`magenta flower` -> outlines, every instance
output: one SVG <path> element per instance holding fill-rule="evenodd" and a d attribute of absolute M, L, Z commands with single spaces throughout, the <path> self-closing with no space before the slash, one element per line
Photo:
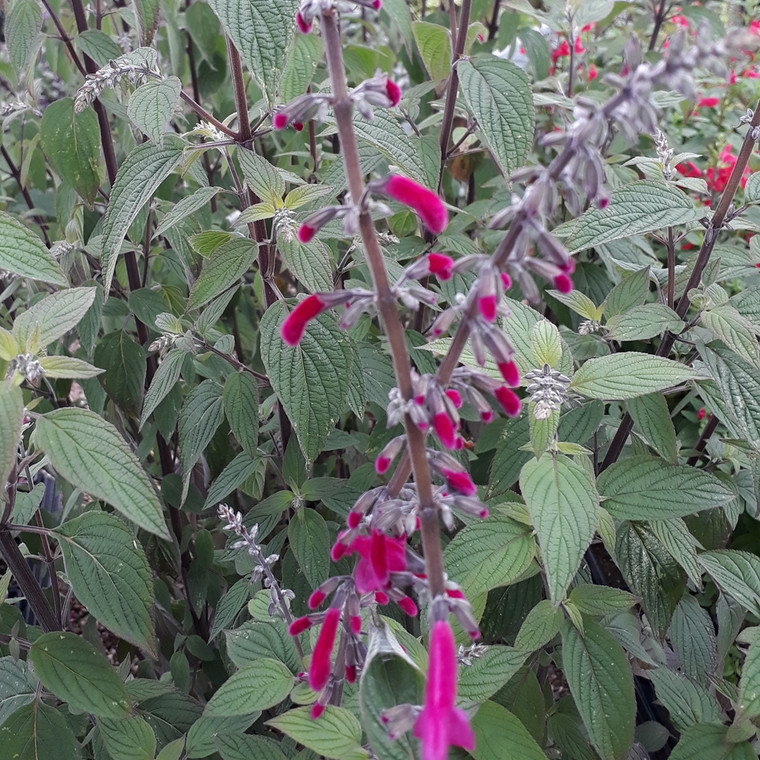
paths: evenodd
<path fill-rule="evenodd" d="M 357 590 L 360 594 L 386 589 L 389 585 L 389 572 L 403 572 L 406 568 L 406 542 L 404 537 L 391 537 L 384 533 L 374 530 L 371 536 L 359 536 L 343 549 L 342 555 L 357 553 L 361 555 L 354 572 L 354 579 Z"/>
<path fill-rule="evenodd" d="M 474 496 L 478 490 L 467 472 L 451 470 L 442 468 L 441 473 L 445 479 L 449 488 L 459 492 L 466 496 Z"/>
<path fill-rule="evenodd" d="M 309 686 L 314 691 L 320 691 L 326 684 L 329 678 L 331 670 L 331 656 L 340 618 L 340 610 L 336 608 L 330 608 L 327 613 L 312 654 L 309 670 Z"/>
<path fill-rule="evenodd" d="M 422 743 L 422 760 L 447 760 L 449 746 L 458 746 L 471 752 L 475 746 L 475 738 L 467 717 L 464 711 L 455 707 L 457 687 L 457 670 L 456 651 L 454 637 L 447 621 L 435 621 L 431 632 L 429 662 L 424 707 L 414 725 L 414 734 Z"/>
<path fill-rule="evenodd" d="M 381 184 L 377 185 L 377 189 L 399 202 L 412 208 L 432 233 L 439 234 L 446 228 L 448 221 L 448 213 L 443 203 L 437 194 L 406 177 L 399 175 L 389 175 Z"/>
<path fill-rule="evenodd" d="M 288 117 L 286 113 L 281 111 L 274 114 L 273 119 L 273 126 L 275 130 L 282 130 L 287 126 L 288 122 Z"/>
<path fill-rule="evenodd" d="M 305 19 L 301 12 L 299 11 L 296 17 L 296 21 L 299 31 L 304 34 L 308 34 L 311 30 L 313 25 L 313 19 Z"/>
<path fill-rule="evenodd" d="M 573 284 L 571 279 L 566 273 L 561 273 L 554 277 L 553 280 L 554 287 L 561 293 L 570 293 L 573 289 Z"/>
<path fill-rule="evenodd" d="M 521 406 L 521 402 L 518 396 L 509 388 L 505 386 L 499 386 L 494 391 L 494 395 L 508 416 L 512 417 L 516 417 L 520 414 Z"/>
<path fill-rule="evenodd" d="M 440 412 L 434 416 L 432 423 L 434 431 L 441 442 L 447 449 L 456 449 L 456 427 L 450 417 L 444 412 Z"/>
<path fill-rule="evenodd" d="M 505 382 L 511 387 L 517 387 L 520 383 L 520 378 L 519 371 L 514 361 L 510 360 L 505 362 L 498 363 L 497 366 Z"/>
<path fill-rule="evenodd" d="M 401 98 L 401 91 L 398 85 L 389 78 L 386 81 L 385 88 L 386 94 L 390 102 L 391 107 L 395 107 L 399 102 Z"/>
<path fill-rule="evenodd" d="M 496 318 L 498 306 L 497 298 L 495 294 L 488 294 L 478 299 L 478 307 L 482 317 L 489 322 L 494 322 Z"/>
<path fill-rule="evenodd" d="M 430 272 L 441 280 L 448 280 L 452 277 L 454 260 L 443 254 L 433 252 L 427 255 L 427 261 Z"/>
<path fill-rule="evenodd" d="M 288 316 L 284 322 L 281 329 L 281 336 L 284 342 L 291 347 L 295 347 L 300 341 L 306 329 L 308 322 L 313 319 L 329 307 L 322 300 L 318 294 L 312 294 L 298 304 L 295 308 Z"/>

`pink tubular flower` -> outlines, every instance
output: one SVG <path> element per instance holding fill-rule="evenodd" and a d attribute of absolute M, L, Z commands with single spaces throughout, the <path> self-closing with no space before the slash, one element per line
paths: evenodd
<path fill-rule="evenodd" d="M 440 470 L 446 480 L 448 486 L 453 489 L 466 496 L 474 496 L 478 490 L 467 472 L 442 469 Z"/>
<path fill-rule="evenodd" d="M 313 227 L 304 223 L 299 228 L 297 232 L 297 236 L 299 241 L 304 244 L 309 243 L 313 238 L 317 230 Z"/>
<path fill-rule="evenodd" d="M 358 593 L 363 594 L 372 591 L 380 591 L 388 587 L 390 572 L 403 572 L 406 568 L 406 542 L 404 537 L 395 538 L 379 531 L 373 531 L 372 536 L 357 536 L 345 549 L 344 554 L 360 553 L 361 557 L 354 571 L 354 579 Z"/>
<path fill-rule="evenodd" d="M 456 389 L 449 389 L 445 391 L 445 394 L 458 410 L 461 407 L 463 403 L 461 395 Z"/>
<path fill-rule="evenodd" d="M 498 304 L 496 294 L 489 294 L 478 299 L 478 308 L 482 317 L 490 322 L 494 322 L 496 318 Z"/>
<path fill-rule="evenodd" d="M 697 108 L 702 108 L 704 107 L 709 108 L 713 108 L 717 106 L 720 102 L 720 98 L 716 97 L 706 97 L 700 99 L 697 103 Z"/>
<path fill-rule="evenodd" d="M 573 290 L 573 286 L 571 278 L 566 273 L 561 273 L 553 278 L 554 287 L 561 293 L 568 293 Z"/>
<path fill-rule="evenodd" d="M 500 386 L 494 390 L 494 395 L 508 416 L 512 417 L 516 417 L 520 414 L 521 406 L 521 402 L 518 396 L 509 388 L 505 386 Z"/>
<path fill-rule="evenodd" d="M 470 751 L 475 748 L 475 738 L 465 712 L 455 707 L 457 688 L 457 667 L 455 641 L 449 624 L 445 621 L 436 621 L 432 629 L 430 643 L 430 653 L 424 706 L 414 725 L 414 735 L 422 741 L 422 760 L 447 760 L 449 746 L 458 746 Z"/>
<path fill-rule="evenodd" d="M 288 316 L 284 322 L 281 329 L 281 335 L 284 342 L 291 347 L 295 347 L 300 341 L 306 329 L 308 322 L 320 314 L 328 307 L 320 298 L 318 294 L 312 294 L 298 304 L 295 308 Z"/>
<path fill-rule="evenodd" d="M 443 203 L 437 194 L 408 178 L 401 175 L 389 175 L 378 188 L 387 195 L 397 201 L 412 208 L 432 233 L 439 234 L 446 228 L 448 221 L 448 213 Z"/>
<path fill-rule="evenodd" d="M 311 627 L 312 623 L 308 616 L 304 616 L 296 619 L 289 625 L 289 633 L 292 637 L 298 635 Z"/>
<path fill-rule="evenodd" d="M 588 68 L 587 81 L 591 81 L 597 78 L 598 72 L 594 64 L 589 64 Z"/>
<path fill-rule="evenodd" d="M 456 429 L 454 424 L 450 417 L 444 412 L 440 412 L 434 416 L 432 423 L 434 431 L 441 442 L 446 448 L 451 449 L 456 448 Z"/>
<path fill-rule="evenodd" d="M 520 377 L 519 370 L 513 360 L 505 362 L 500 362 L 497 366 L 505 382 L 511 387 L 517 387 L 520 383 Z"/>
<path fill-rule="evenodd" d="M 328 610 L 313 651 L 309 671 L 309 686 L 314 691 L 320 691 L 328 681 L 331 669 L 331 655 L 340 617 L 340 611 L 337 607 Z"/>
<path fill-rule="evenodd" d="M 427 261 L 430 272 L 441 280 L 445 281 L 451 279 L 453 272 L 453 267 L 454 261 L 448 256 L 438 253 L 429 253 L 427 256 Z"/>
<path fill-rule="evenodd" d="M 389 78 L 386 81 L 385 89 L 389 100 L 391 101 L 391 106 L 394 107 L 398 104 L 401 98 L 401 91 L 398 85 Z"/>
<path fill-rule="evenodd" d="M 586 52 L 586 49 L 584 48 L 580 37 L 577 37 L 574 44 L 574 50 L 575 54 L 580 55 Z"/>
<path fill-rule="evenodd" d="M 273 126 L 275 130 L 281 130 L 285 128 L 288 123 L 288 119 L 287 115 L 283 112 L 276 112 L 273 117 Z"/>
<path fill-rule="evenodd" d="M 299 31 L 304 34 L 308 34 L 311 30 L 313 25 L 313 20 L 306 20 L 299 10 L 296 17 L 296 21 Z"/>

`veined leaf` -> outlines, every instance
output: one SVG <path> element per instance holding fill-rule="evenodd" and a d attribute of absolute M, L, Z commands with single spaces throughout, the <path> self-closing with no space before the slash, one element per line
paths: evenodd
<path fill-rule="evenodd" d="M 685 365 L 661 357 L 635 352 L 624 352 L 586 361 L 573 377 L 570 388 L 585 397 L 611 401 L 616 400 L 625 400 L 663 390 L 697 377 L 697 373 Z"/>
<path fill-rule="evenodd" d="M 599 476 L 597 484 L 605 509 L 617 519 L 642 520 L 655 520 L 679 517 L 723 505 L 735 497 L 734 492 L 715 477 L 705 472 L 686 465 L 670 465 L 662 460 L 646 456 L 635 456 L 613 464 Z"/>
<path fill-rule="evenodd" d="M 223 760 L 270 760 L 288 760 L 277 744 L 272 740 L 262 736 L 246 734 L 219 733 L 215 738 L 217 748 Z"/>
<path fill-rule="evenodd" d="M 182 499 L 183 504 L 187 496 L 192 469 L 198 461 L 223 419 L 224 415 L 222 397 L 222 388 L 212 380 L 205 380 L 192 390 L 184 402 L 179 420 L 179 436 L 183 478 Z"/>
<path fill-rule="evenodd" d="M 0 268 L 17 275 L 31 279 L 66 287 L 68 284 L 55 258 L 44 245 L 38 236 L 17 220 L 4 212 L 0 211 Z"/>
<path fill-rule="evenodd" d="M 740 680 L 740 690 L 738 708 L 741 716 L 747 718 L 753 718 L 760 715 L 760 636 L 755 638 L 746 654 Z"/>
<path fill-rule="evenodd" d="M 755 615 L 760 615 L 760 559 L 755 555 L 745 551 L 735 550 L 713 550 L 700 553 L 698 557 L 701 564 L 722 591 L 732 597 Z"/>
<path fill-rule="evenodd" d="M 310 718 L 310 707 L 302 707 L 291 710 L 267 721 L 267 725 L 277 729 L 297 742 L 327 758 L 338 760 L 365 760 L 370 756 L 361 747 L 361 726 L 353 714 L 346 709 L 328 705 L 318 722 Z"/>
<path fill-rule="evenodd" d="M 551 641 L 560 631 L 564 617 L 561 609 L 555 609 L 550 600 L 544 599 L 534 606 L 526 616 L 515 640 L 515 648 L 527 651 L 534 651 L 541 648 Z"/>
<path fill-rule="evenodd" d="M 258 197 L 276 209 L 282 206 L 282 198 L 286 189 L 286 183 L 280 170 L 263 157 L 251 150 L 240 148 L 237 153 L 246 184 Z"/>
<path fill-rule="evenodd" d="M 13 0 L 6 4 L 5 12 L 4 35 L 10 60 L 19 80 L 33 52 L 37 50 L 41 41 L 42 15 L 42 10 L 37 0 Z"/>
<path fill-rule="evenodd" d="M 665 397 L 657 392 L 630 399 L 626 404 L 626 408 L 634 421 L 636 431 L 640 433 L 651 446 L 667 461 L 671 464 L 677 463 L 677 441 L 675 429 Z"/>
<path fill-rule="evenodd" d="M 130 226 L 140 210 L 148 201 L 159 186 L 169 175 L 180 161 L 183 150 L 183 143 L 177 139 L 172 138 L 162 147 L 149 143 L 144 143 L 133 150 L 126 158 L 121 166 L 111 191 L 109 204 L 103 219 L 102 255 L 103 285 L 106 292 L 110 289 L 118 255 L 123 241 Z"/>
<path fill-rule="evenodd" d="M 556 606 L 561 602 L 569 585 L 578 569 L 582 558 L 593 537 L 597 525 L 598 500 L 593 479 L 585 469 L 565 456 L 547 457 L 530 461 L 523 467 L 520 477 L 520 486 L 536 530 L 551 599 Z"/>
<path fill-rule="evenodd" d="M 471 721 L 471 726 L 476 738 L 476 745 L 472 755 L 476 760 L 502 760 L 508 747 L 509 754 L 521 760 L 544 760 L 545 754 L 519 719 L 500 704 L 492 701 L 487 701 L 480 705 L 476 715 Z"/>
<path fill-rule="evenodd" d="M 670 755 L 671 760 L 726 760 L 753 760 L 757 755 L 749 742 L 734 743 L 730 741 L 726 727 L 721 725 L 704 724 L 689 727 L 682 735 L 677 745 Z"/>
<path fill-rule="evenodd" d="M 584 634 L 580 633 L 567 621 L 562 629 L 563 662 L 564 670 L 573 697 L 594 746 L 604 760 L 622 760 L 626 755 L 632 742 L 636 708 L 631 667 L 620 644 L 603 628 L 593 620 L 584 619 Z"/>
<path fill-rule="evenodd" d="M 115 516 L 100 512 L 87 512 L 79 517 L 65 522 L 55 532 L 63 555 L 66 572 L 75 595 L 104 626 L 120 637 L 155 655 L 155 641 L 151 616 L 154 597 L 151 571 L 142 548 L 130 530 Z"/>
<path fill-rule="evenodd" d="M 1 382 L 0 387 L 0 429 L 2 433 L 0 437 L 0 486 L 5 487 L 8 476 L 16 463 L 18 452 L 18 446 L 21 436 L 24 413 L 24 402 L 22 389 L 7 382 Z"/>
<path fill-rule="evenodd" d="M 263 658 L 243 667 L 229 678 L 212 697 L 204 710 L 204 714 L 221 716 L 246 715 L 252 712 L 267 709 L 283 701 L 289 695 L 294 683 L 294 677 L 284 664 L 273 659 Z"/>
<path fill-rule="evenodd" d="M 290 41 L 294 33 L 298 0 L 282 0 L 274 3 L 269 0 L 210 0 L 210 5 L 219 18 L 253 77 L 261 86 L 270 105 L 273 103 L 276 86 L 283 72 Z"/>
<path fill-rule="evenodd" d="M 351 356 L 346 333 L 338 328 L 333 317 L 324 314 L 310 321 L 299 345 L 294 348 L 285 345 L 280 334 L 280 328 L 286 316 L 284 304 L 278 303 L 268 309 L 261 322 L 261 346 L 262 358 L 272 385 L 291 422 L 307 460 L 312 460 L 319 454 L 331 428 L 342 411 L 348 387 Z"/>
<path fill-rule="evenodd" d="M 161 235 L 176 224 L 206 205 L 214 196 L 221 192 L 221 188 L 217 187 L 201 187 L 193 193 L 181 199 L 174 206 L 163 218 L 153 234 L 153 239 Z"/>
<path fill-rule="evenodd" d="M 111 399 L 127 413 L 137 416 L 142 405 L 143 391 L 146 372 L 145 350 L 133 340 L 126 331 L 116 330 L 104 336 L 96 346 L 93 357 L 97 365 L 104 368 L 106 372 L 99 380 Z"/>
<path fill-rule="evenodd" d="M 662 304 L 652 303 L 634 307 L 622 314 L 617 315 L 609 319 L 606 326 L 609 332 L 607 337 L 622 342 L 626 341 L 645 340 L 660 335 L 666 331 L 680 333 L 684 328 L 684 324 L 673 310 Z"/>
<path fill-rule="evenodd" d="M 37 680 L 29 664 L 23 660 L 19 660 L 11 656 L 0 657 L 0 726 L 17 710 L 32 701 L 36 695 Z"/>
<path fill-rule="evenodd" d="M 657 180 L 642 180 L 621 186 L 612 192 L 609 205 L 605 209 L 591 208 L 575 221 L 562 226 L 570 234 L 566 244 L 571 253 L 577 252 L 622 238 L 653 231 L 664 227 L 684 224 L 698 219 L 702 212 L 696 208 L 691 198 L 676 187 Z"/>
<path fill-rule="evenodd" d="M 107 659 L 82 637 L 71 633 L 53 632 L 41 635 L 30 648 L 29 657 L 35 668 L 36 673 L 43 685 L 60 699 L 68 702 L 78 710 L 89 712 L 98 717 L 121 718 L 128 716 L 129 701 L 125 686 Z"/>
<path fill-rule="evenodd" d="M 53 355 L 40 358 L 39 362 L 46 376 L 50 378 L 77 379 L 91 378 L 99 375 L 105 371 L 103 368 L 98 368 L 83 360 L 77 358 Z"/>
<path fill-rule="evenodd" d="M 534 556 L 534 544 L 529 528 L 503 516 L 492 516 L 484 520 L 470 524 L 457 534 L 444 551 L 445 564 L 451 577 L 464 588 L 467 595 L 473 596 L 496 587 L 507 585 L 515 580 L 526 570 Z"/>
<path fill-rule="evenodd" d="M 292 273 L 306 288 L 310 292 L 329 291 L 333 289 L 333 257 L 329 248 L 319 240 L 313 240 L 307 244 L 302 244 L 297 239 L 287 240 L 278 237 L 278 246 L 285 265 Z"/>
<path fill-rule="evenodd" d="M 151 139 L 155 143 L 162 145 L 166 128 L 174 113 L 179 100 L 182 85 L 177 77 L 171 76 L 159 81 L 152 79 L 136 89 L 129 98 L 127 110 L 128 115 L 133 124 Z"/>
<path fill-rule="evenodd" d="M 81 757 L 77 740 L 62 713 L 39 700 L 20 708 L 0 726 L 0 745 L 7 756 L 16 760 L 41 760 L 45 758 L 56 758 L 56 760 L 77 760 Z M 26 0 L 17 0 L 23 4 Z"/>
<path fill-rule="evenodd" d="M 444 80 L 449 76 L 451 67 L 451 36 L 448 29 L 440 25 L 422 21 L 412 22 L 412 28 L 419 52 L 425 66 L 433 80 Z"/>
<path fill-rule="evenodd" d="M 649 671 L 649 676 L 655 688 L 657 699 L 668 711 L 670 718 L 677 730 L 682 732 L 694 725 L 722 722 L 721 708 L 715 697 L 708 692 L 701 686 L 682 674 L 677 673 L 664 667 L 658 667 Z"/>
<path fill-rule="evenodd" d="M 533 138 L 534 121 L 532 95 L 526 74 L 515 64 L 489 54 L 466 59 L 459 63 L 457 69 L 459 74 L 462 92 L 469 108 L 477 120 L 480 134 L 504 174 L 509 174 L 522 165 Z"/>
<path fill-rule="evenodd" d="M 141 527 L 163 538 L 169 538 L 160 503 L 151 483 L 138 460 L 114 426 L 92 411 L 73 407 L 55 410 L 37 419 L 35 437 L 38 445 L 48 456 L 54 468 L 67 480 L 84 491 L 111 504 L 126 517 Z"/>
<path fill-rule="evenodd" d="M 249 270 L 255 259 L 258 249 L 258 244 L 253 241 L 243 238 L 236 238 L 220 245 L 204 262 L 202 271 L 192 288 L 187 306 L 188 310 L 197 308 L 207 303 L 230 287 L 238 283 L 242 276 Z"/>
<path fill-rule="evenodd" d="M 52 294 L 39 301 L 16 317 L 13 327 L 13 333 L 20 346 L 33 350 L 28 346 L 31 336 L 38 330 L 39 347 L 46 347 L 75 327 L 82 320 L 94 301 L 97 290 L 95 287 L 81 287 L 62 290 Z M 34 348 L 34 352 L 39 348 Z"/>
<path fill-rule="evenodd" d="M 73 187 L 91 208 L 97 194 L 100 181 L 100 134 L 97 121 L 97 117 L 91 108 L 79 113 L 74 113 L 73 98 L 62 98 L 51 103 L 45 110 L 40 126 L 40 145 L 59 177 Z M 36 1 L 27 3 L 36 6 Z"/>
<path fill-rule="evenodd" d="M 258 410 L 258 388 L 253 376 L 244 372 L 238 372 L 226 377 L 223 395 L 224 410 L 234 436 L 246 452 L 251 456 L 257 455 L 259 419 Z"/>
<path fill-rule="evenodd" d="M 101 718 L 97 720 L 97 725 L 106 748 L 111 756 L 120 760 L 153 760 L 155 756 L 156 744 L 156 736 L 148 723 L 137 714 L 124 719 Z"/>
<path fill-rule="evenodd" d="M 290 546 L 311 588 L 315 589 L 327 578 L 329 571 L 330 539 L 328 529 L 324 519 L 316 510 L 305 507 L 300 507 L 291 519 L 288 526 L 288 538 Z"/>
<path fill-rule="evenodd" d="M 303 669 L 303 664 L 284 623 L 279 620 L 268 618 L 264 621 L 248 621 L 238 628 L 225 631 L 225 636 L 229 657 L 237 667 L 242 668 L 261 658 L 271 658 L 279 660 L 285 664 L 294 675 Z"/>
<path fill-rule="evenodd" d="M 159 0 L 133 0 L 139 35 L 141 45 L 146 46 L 150 46 L 159 21 Z"/>
<path fill-rule="evenodd" d="M 295 34 L 285 59 L 283 72 L 278 87 L 279 96 L 283 102 L 287 102 L 304 93 L 311 82 L 322 52 L 322 42 L 319 36 L 312 34 Z"/>
<path fill-rule="evenodd" d="M 180 377 L 182 365 L 186 356 L 186 352 L 180 349 L 172 349 L 165 356 L 155 373 L 153 379 L 144 399 L 142 414 L 140 420 L 140 429 L 144 425 L 147 419 L 171 390 L 174 388 Z"/>
<path fill-rule="evenodd" d="M 472 660 L 471 665 L 459 665 L 458 696 L 463 699 L 468 699 L 478 702 L 483 702 L 494 694 L 515 675 L 519 672 L 528 656 L 528 651 L 506 646 L 495 645 L 486 647 L 481 656 Z"/>
<path fill-rule="evenodd" d="M 752 323 L 743 316 L 730 304 L 726 303 L 702 312 L 702 323 L 731 349 L 752 365 L 757 366 L 758 362 L 758 343 Z"/>

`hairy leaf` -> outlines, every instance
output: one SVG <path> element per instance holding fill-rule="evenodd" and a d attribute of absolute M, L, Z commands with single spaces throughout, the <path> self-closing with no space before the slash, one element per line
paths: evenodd
<path fill-rule="evenodd" d="M 66 287 L 68 283 L 61 270 L 59 264 L 37 235 L 13 217 L 0 210 L 0 268 L 17 275 L 31 279 Z"/>

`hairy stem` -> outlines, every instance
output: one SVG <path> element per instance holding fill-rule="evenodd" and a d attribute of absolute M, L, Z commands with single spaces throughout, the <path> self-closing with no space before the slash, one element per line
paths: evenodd
<path fill-rule="evenodd" d="M 322 13 L 322 29 L 334 101 L 334 111 L 339 134 L 349 190 L 354 203 L 360 203 L 365 190 L 352 119 L 352 102 L 348 94 L 339 28 L 333 12 L 327 11 Z M 407 354 L 403 327 L 397 311 L 396 300 L 390 287 L 372 219 L 367 211 L 361 211 L 359 228 L 376 294 L 378 310 L 388 339 L 398 387 L 404 399 L 409 400 L 413 394 L 410 362 Z M 425 448 L 425 436 L 407 416 L 405 426 L 420 506 L 421 535 L 431 598 L 445 594 L 443 563 L 437 508 L 433 498 L 431 478 Z"/>

